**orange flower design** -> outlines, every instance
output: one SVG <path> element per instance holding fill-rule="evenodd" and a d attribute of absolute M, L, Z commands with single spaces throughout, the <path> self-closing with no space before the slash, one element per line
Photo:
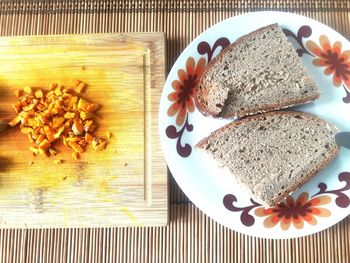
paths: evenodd
<path fill-rule="evenodd" d="M 195 92 L 195 88 L 200 76 L 203 73 L 206 63 L 205 57 L 198 60 L 197 65 L 193 57 L 188 57 L 186 64 L 186 70 L 182 69 L 178 70 L 178 80 L 174 80 L 172 83 L 172 87 L 175 91 L 168 95 L 168 99 L 173 102 L 169 108 L 167 113 L 169 117 L 176 115 L 176 123 L 179 127 L 184 123 L 187 112 L 193 112 L 195 108 L 194 100 Z"/>
<path fill-rule="evenodd" d="M 260 207 L 255 210 L 255 214 L 260 217 L 267 217 L 264 221 L 264 226 L 268 228 L 272 228 L 280 222 L 280 225 L 283 230 L 288 230 L 292 223 L 298 229 L 302 229 L 304 226 L 304 221 L 312 225 L 316 225 L 317 221 L 315 216 L 323 217 L 327 217 L 331 215 L 329 209 L 318 207 L 331 202 L 331 198 L 325 195 L 321 196 L 315 197 L 309 200 L 308 193 L 304 192 L 295 200 L 290 196 L 283 202 L 274 207 L 270 208 L 266 208 Z"/>
<path fill-rule="evenodd" d="M 342 45 L 340 41 L 336 41 L 332 46 L 327 36 L 321 35 L 319 39 L 320 46 L 311 40 L 307 41 L 306 45 L 309 50 L 318 57 L 313 60 L 313 64 L 320 67 L 326 67 L 324 71 L 325 75 L 329 75 L 333 74 L 333 84 L 337 87 L 341 86 L 343 82 L 346 87 L 350 89 L 350 50 L 346 50 L 342 52 Z"/>

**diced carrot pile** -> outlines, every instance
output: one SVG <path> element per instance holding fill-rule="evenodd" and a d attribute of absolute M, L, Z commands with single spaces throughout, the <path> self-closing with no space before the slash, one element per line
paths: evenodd
<path fill-rule="evenodd" d="M 96 121 L 97 117 L 95 113 L 99 109 L 99 105 L 89 102 L 81 97 L 82 92 L 86 90 L 86 84 L 80 81 L 76 81 L 75 85 L 71 87 L 60 86 L 56 84 L 51 84 L 49 92 L 41 89 L 35 89 L 31 87 L 26 87 L 22 90 L 18 90 L 15 94 L 19 101 L 12 106 L 18 115 L 8 124 L 13 127 L 19 124 L 22 133 L 26 134 L 31 144 L 29 150 L 36 155 L 56 156 L 57 152 L 54 148 L 54 143 L 61 140 L 65 146 L 73 149 L 72 158 L 78 159 L 80 154 L 84 152 L 87 145 L 91 145 L 94 150 L 99 151 L 104 150 L 106 146 L 106 141 L 93 135 L 97 127 Z"/>

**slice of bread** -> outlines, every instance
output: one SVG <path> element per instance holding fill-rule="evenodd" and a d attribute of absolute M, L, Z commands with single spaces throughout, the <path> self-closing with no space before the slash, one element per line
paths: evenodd
<path fill-rule="evenodd" d="M 262 204 L 272 206 L 276 204 L 296 190 L 330 162 L 337 155 L 339 148 L 335 141 L 335 134 L 339 132 L 338 128 L 315 116 L 307 113 L 288 111 L 276 111 L 247 117 L 230 123 L 214 132 L 208 137 L 200 141 L 196 146 L 200 150 L 208 155 L 226 172 L 234 176 L 239 183 L 250 191 L 253 197 Z"/>
<path fill-rule="evenodd" d="M 313 101 L 320 96 L 320 92 L 316 85 L 315 81 L 311 78 L 292 45 L 288 41 L 281 29 L 277 24 L 272 24 L 257 30 L 240 38 L 235 42 L 227 47 L 216 57 L 208 64 L 197 85 L 196 102 L 197 107 L 203 114 L 207 116 L 227 118 L 236 117 L 240 117 L 284 108 Z"/>

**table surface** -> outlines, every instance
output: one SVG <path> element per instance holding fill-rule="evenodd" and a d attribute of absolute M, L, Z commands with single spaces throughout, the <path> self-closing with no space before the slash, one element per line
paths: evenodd
<path fill-rule="evenodd" d="M 38 230 L 32 229 L 0 230 L 0 262 L 294 262 L 350 262 L 350 216 L 333 227 L 313 235 L 289 240 L 271 240 L 252 237 L 232 231 L 210 219 L 191 203 L 178 187 L 170 174 L 168 174 L 170 183 L 169 191 L 169 215 L 170 221 L 168 227 L 130 228 L 51 229 Z M 270 0 L 264 1 L 256 0 L 188 1 L 184 0 L 174 1 L 67 1 L 63 3 L 59 1 L 0 1 L 0 36 L 90 33 L 131 32 L 161 31 L 167 34 L 167 54 L 166 67 L 167 73 L 183 49 L 199 34 L 212 25 L 229 17 L 252 11 L 263 10 L 272 10 L 287 11 L 304 15 L 322 22 L 343 34 L 346 38 L 350 38 L 350 1 L 344 0 L 333 1 L 329 0 Z"/>

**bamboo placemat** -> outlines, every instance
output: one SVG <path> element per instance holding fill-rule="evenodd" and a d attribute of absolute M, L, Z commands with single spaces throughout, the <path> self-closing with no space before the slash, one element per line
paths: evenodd
<path fill-rule="evenodd" d="M 65 229 L 35 230 L 0 230 L 0 262 L 294 262 L 350 262 L 350 217 L 322 232 L 302 238 L 287 240 L 270 240 L 255 238 L 234 232 L 213 221 L 196 208 L 187 198 L 169 175 L 170 183 L 170 223 L 167 227 L 133 228 Z M 229 17 L 250 11 L 263 10 L 278 10 L 298 13 L 325 23 L 348 38 L 350 37 L 350 2 L 346 0 L 295 0 L 277 1 L 273 0 L 221 1 L 157 1 L 44 1 L 0 1 L 0 36 L 82 33 L 164 31 L 167 35 L 167 70 L 169 71 L 177 57 L 193 38 L 210 26 Z"/>

